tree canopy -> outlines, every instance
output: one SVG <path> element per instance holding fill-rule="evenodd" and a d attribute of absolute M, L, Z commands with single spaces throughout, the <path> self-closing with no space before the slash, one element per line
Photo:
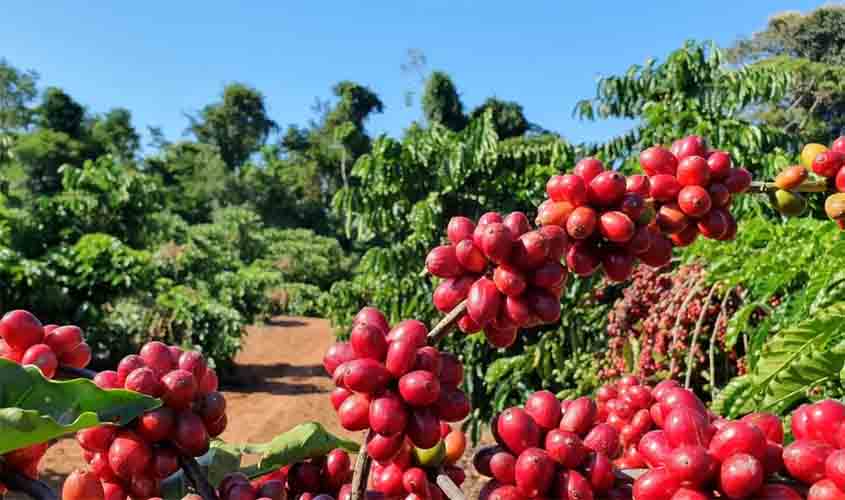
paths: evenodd
<path fill-rule="evenodd" d="M 210 104 L 203 108 L 196 117 L 191 117 L 191 130 L 200 142 L 217 146 L 228 169 L 235 170 L 264 145 L 270 134 L 277 126 L 275 122 L 269 118 L 263 95 L 257 90 L 241 83 L 233 83 L 225 86 L 221 102 Z"/>
<path fill-rule="evenodd" d="M 426 80 L 422 100 L 422 106 L 424 115 L 429 124 L 439 124 L 453 131 L 460 131 L 466 124 L 467 118 L 464 114 L 463 105 L 456 87 L 450 76 L 441 71 L 433 71 Z"/>

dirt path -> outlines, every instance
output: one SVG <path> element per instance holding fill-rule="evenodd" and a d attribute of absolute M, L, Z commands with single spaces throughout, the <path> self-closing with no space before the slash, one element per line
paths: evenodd
<path fill-rule="evenodd" d="M 224 387 L 229 419 L 228 428 L 221 437 L 228 442 L 264 442 L 300 423 L 307 421 L 318 421 L 335 434 L 356 439 L 361 437 L 343 430 L 339 425 L 328 397 L 333 385 L 322 367 L 322 355 L 334 340 L 328 320 L 294 317 L 279 317 L 267 326 L 249 327 L 244 348 L 236 359 L 237 367 L 236 377 Z M 79 448 L 73 439 L 65 439 L 50 449 L 42 464 L 43 478 L 56 487 L 73 469 L 84 466 Z"/>

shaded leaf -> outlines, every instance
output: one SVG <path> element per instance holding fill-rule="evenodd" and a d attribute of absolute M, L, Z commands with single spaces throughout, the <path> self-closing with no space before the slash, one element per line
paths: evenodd
<path fill-rule="evenodd" d="M 39 370 L 33 366 L 25 367 L 4 359 L 0 359 L 0 453 L 43 442 L 106 422 L 126 424 L 146 411 L 159 407 L 160 401 L 138 393 L 124 390 L 103 390 L 88 380 L 54 381 L 45 379 Z"/>

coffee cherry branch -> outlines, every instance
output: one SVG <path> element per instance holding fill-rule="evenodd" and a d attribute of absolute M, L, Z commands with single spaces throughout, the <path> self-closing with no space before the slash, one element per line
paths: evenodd
<path fill-rule="evenodd" d="M 462 315 L 466 312 L 467 306 L 467 300 L 463 300 L 434 326 L 427 336 L 429 344 L 435 344 L 444 336 L 450 332 Z"/>
<path fill-rule="evenodd" d="M 818 180 L 808 180 L 795 187 L 788 189 L 788 191 L 802 193 L 820 193 L 832 191 L 829 187 L 828 182 L 824 179 Z M 750 186 L 748 193 L 772 193 L 777 191 L 780 189 L 775 182 L 757 181 L 753 181 Z"/>
<path fill-rule="evenodd" d="M 204 500 L 219 500 L 216 490 L 208 481 L 207 477 L 203 474 L 197 461 L 193 457 L 189 457 L 179 454 L 179 460 L 180 466 L 194 489 Z"/>
<path fill-rule="evenodd" d="M 690 389 L 691 378 L 694 364 L 693 363 L 693 356 L 695 351 L 692 347 L 697 345 L 699 335 L 700 335 L 708 310 L 708 306 L 710 303 L 712 297 L 719 285 L 718 282 L 711 287 L 702 307 L 694 329 L 692 339 L 690 343 L 690 348 L 688 352 L 686 364 L 687 366 L 684 386 L 686 389 Z M 711 379 L 711 384 L 713 383 Z"/>
<path fill-rule="evenodd" d="M 462 492 L 447 475 L 439 471 L 436 479 L 436 483 L 450 500 L 465 500 L 465 497 Z"/>
<path fill-rule="evenodd" d="M 207 478 L 203 473 L 198 463 L 194 458 L 179 454 L 178 457 L 180 467 L 193 488 L 204 500 L 220 500 L 213 486 L 209 483 Z M 51 497 L 47 497 L 33 496 L 28 489 L 22 489 L 13 485 L 14 483 L 7 482 L 4 474 L 0 481 L 12 489 L 24 492 L 39 500 L 51 500 L 56 499 L 55 495 L 46 484 L 26 478 L 18 474 L 14 474 L 20 477 L 17 482 L 23 481 L 25 486 L 29 488 L 38 488 L 38 485 L 26 485 L 26 481 L 39 483 L 50 491 Z M 63 366 L 58 369 L 59 374 L 67 378 L 78 378 L 93 379 L 97 376 L 97 371 Z"/>
<path fill-rule="evenodd" d="M 366 497 L 367 479 L 369 476 L 372 460 L 366 451 L 366 448 L 363 444 L 360 449 L 354 466 L 352 482 L 352 491 L 351 500 L 362 500 Z M 367 443 L 370 439 L 373 433 L 372 429 L 368 429 L 365 433 L 363 443 Z"/>
<path fill-rule="evenodd" d="M 375 434 L 371 428 L 364 433 L 364 441 L 365 445 L 361 447 L 354 466 L 351 485 L 352 489 L 351 500 L 363 500 L 366 496 L 368 480 L 372 464 L 372 459 L 367 452 L 366 445 Z M 426 335 L 426 344 L 431 345 L 435 344 L 453 329 L 461 317 L 466 314 L 467 306 L 467 300 L 462 300 L 437 323 Z M 435 481 L 441 488 L 446 496 L 451 500 L 466 500 L 458 486 L 440 469 L 437 473 Z"/>
<path fill-rule="evenodd" d="M 36 500 L 58 500 L 57 494 L 45 483 L 39 480 L 32 479 L 11 468 L 5 466 L 0 461 L 0 483 L 6 486 L 9 490 L 21 492 Z"/>

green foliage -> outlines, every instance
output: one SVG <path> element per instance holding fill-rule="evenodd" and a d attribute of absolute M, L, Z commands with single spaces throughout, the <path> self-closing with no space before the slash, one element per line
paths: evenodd
<path fill-rule="evenodd" d="M 128 161 L 133 158 L 140 145 L 140 137 L 131 123 L 131 112 L 124 108 L 116 108 L 111 110 L 103 116 L 97 117 L 91 129 L 92 139 L 106 152 L 123 161 Z"/>
<path fill-rule="evenodd" d="M 736 414 L 751 408 L 764 408 L 777 411 L 786 411 L 828 379 L 818 374 L 822 368 L 827 376 L 835 378 L 845 358 L 838 351 L 836 326 L 842 315 L 840 302 L 845 301 L 845 277 L 840 264 L 845 258 L 842 235 L 834 223 L 807 219 L 793 219 L 781 224 L 757 216 L 741 222 L 736 242 L 730 245 L 716 245 L 712 242 L 701 242 L 690 248 L 689 253 L 708 262 L 708 281 L 743 287 L 744 303 L 728 323 L 726 342 L 730 346 L 741 339 L 748 344 L 747 362 L 750 375 L 741 382 L 731 382 L 724 390 L 728 393 L 718 398 L 717 408 L 728 414 Z"/>
<path fill-rule="evenodd" d="M 225 370 L 230 366 L 235 354 L 240 349 L 245 319 L 238 311 L 219 302 L 206 289 L 196 289 L 181 285 L 177 285 L 163 291 L 156 297 L 151 328 L 152 338 L 162 338 L 168 344 L 184 346 L 198 346 L 206 356 L 214 360 L 218 367 Z"/>
<path fill-rule="evenodd" d="M 522 106 L 514 101 L 504 101 L 493 97 L 485 100 L 483 104 L 474 109 L 470 115 L 471 119 L 477 119 L 489 111 L 492 114 L 493 126 L 498 137 L 502 139 L 521 136 L 527 132 L 529 128 L 529 123 L 524 115 Z"/>
<path fill-rule="evenodd" d="M 35 366 L 23 367 L 11 361 L 0 359 L 0 453 L 51 440 L 104 422 L 126 424 L 144 412 L 160 406 L 160 401 L 141 394 L 123 390 L 102 390 L 91 381 L 81 379 L 63 382 L 47 380 Z"/>
<path fill-rule="evenodd" d="M 32 133 L 19 137 L 11 151 L 14 158 L 21 163 L 28 177 L 28 185 L 33 192 L 51 194 L 59 190 L 61 185 L 60 167 L 64 165 L 79 166 L 87 156 L 85 145 L 64 132 L 47 129 L 41 129 Z"/>
<path fill-rule="evenodd" d="M 738 41 L 732 51 L 735 58 L 742 59 L 757 59 L 785 55 L 835 65 L 842 65 L 845 61 L 845 36 L 842 31 L 845 27 L 845 7 L 838 5 L 826 5 L 804 14 L 794 11 L 788 11 L 770 17 L 765 29 L 755 33 L 752 37 Z"/>
<path fill-rule="evenodd" d="M 33 113 L 32 109 L 27 106 L 37 97 L 37 87 L 38 73 L 32 70 L 24 71 L 14 67 L 5 58 L 0 58 L 0 131 L 6 132 L 26 127 L 31 124 Z"/>
<path fill-rule="evenodd" d="M 826 5 L 805 14 L 793 11 L 778 14 L 770 18 L 765 29 L 755 33 L 751 38 L 739 40 L 729 51 L 730 57 L 740 63 L 774 67 L 791 75 L 794 82 L 785 101 L 768 103 L 755 115 L 761 120 L 790 133 L 797 133 L 814 142 L 829 143 L 839 135 L 845 123 L 845 97 L 842 86 L 842 64 L 845 59 L 845 37 L 841 34 L 845 23 L 845 7 L 834 5 Z"/>
<path fill-rule="evenodd" d="M 166 204 L 169 208 L 190 222 L 207 222 L 210 211 L 219 207 L 227 189 L 226 176 L 226 165 L 217 147 L 207 144 L 187 142 L 180 142 L 166 146 L 158 155 L 145 158 L 145 170 L 160 177 L 162 181 Z"/>
<path fill-rule="evenodd" d="M 845 302 L 839 302 L 818 312 L 810 318 L 779 331 L 767 341 L 762 350 L 753 372 L 746 376 L 731 382 L 725 389 L 717 408 L 723 414 L 733 416 L 751 411 L 769 411 L 784 413 L 803 401 L 817 399 L 824 385 L 831 381 L 841 386 L 840 373 L 845 366 L 845 339 L 841 332 L 841 325 L 845 317 Z"/>
<path fill-rule="evenodd" d="M 247 318 L 266 318 L 275 313 L 281 312 L 273 304 L 269 295 L 270 291 L 281 286 L 284 282 L 282 274 L 277 270 L 257 261 L 247 266 L 242 267 L 234 271 L 224 271 L 215 276 L 211 286 L 218 291 L 219 299 L 225 304 L 239 311 Z"/>
<path fill-rule="evenodd" d="M 264 144 L 270 132 L 277 127 L 275 122 L 268 117 L 263 95 L 257 90 L 240 83 L 231 83 L 224 88 L 221 102 L 208 105 L 195 117 L 191 117 L 191 130 L 200 142 L 213 145 L 217 147 L 224 162 L 229 170 L 235 170 Z"/>
<path fill-rule="evenodd" d="M 41 104 L 37 110 L 39 117 L 39 124 L 42 128 L 66 134 L 73 138 L 79 138 L 82 132 L 83 119 L 85 115 L 85 109 L 69 95 L 61 89 L 56 87 L 48 87 L 44 93 Z"/>
<path fill-rule="evenodd" d="M 294 282 L 311 283 L 326 290 L 331 284 L 347 275 L 351 266 L 351 260 L 344 252 L 336 239 L 317 235 L 312 231 L 304 229 L 267 229 L 262 235 L 266 248 L 261 257 L 279 271 L 286 282 Z"/>
<path fill-rule="evenodd" d="M 315 285 L 304 283 L 286 283 L 280 287 L 269 291 L 271 304 L 275 312 L 298 316 L 323 316 L 324 310 L 322 301 L 325 295 L 325 291 Z"/>
<path fill-rule="evenodd" d="M 429 124 L 439 124 L 455 132 L 459 131 L 465 127 L 467 119 L 463 111 L 463 105 L 455 85 L 451 79 L 446 73 L 439 71 L 433 71 L 426 80 L 422 100 L 422 106 L 424 115 Z"/>
<path fill-rule="evenodd" d="M 147 252 L 132 249 L 113 236 L 99 233 L 91 233 L 84 236 L 73 246 L 59 248 L 48 256 L 48 265 L 57 274 L 58 282 L 74 300 L 82 303 L 84 308 L 90 304 L 101 304 L 114 297 L 135 289 L 147 289 L 152 285 L 151 260 Z"/>

